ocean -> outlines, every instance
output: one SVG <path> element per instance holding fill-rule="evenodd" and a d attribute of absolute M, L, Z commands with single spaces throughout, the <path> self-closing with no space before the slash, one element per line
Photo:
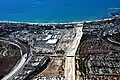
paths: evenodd
<path fill-rule="evenodd" d="M 105 17 L 109 17 L 108 12 L 114 11 L 109 9 L 110 8 L 120 8 L 120 0 L 1 0 L 0 3 L 0 21 L 14 21 L 31 22 L 36 22 L 40 23 L 49 22 L 49 23 L 54 22 L 58 22 L 56 23 L 63 22 L 72 22 L 88 20 L 100 19 Z"/>

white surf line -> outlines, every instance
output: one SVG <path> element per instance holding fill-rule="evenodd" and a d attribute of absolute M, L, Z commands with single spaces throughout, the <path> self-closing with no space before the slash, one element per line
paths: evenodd
<path fill-rule="evenodd" d="M 47 22 L 49 23 L 45 22 L 47 23 L 39 22 L 32 22 L 34 23 L 30 22 L 24 22 L 20 21 L 22 22 L 18 21 L 7 21 L 9 20 L 4 21 L 0 21 L 0 22 L 7 23 L 24 23 L 34 25 L 48 25 L 61 24 L 77 24 L 75 23 L 79 24 L 78 23 L 84 24 L 82 23 L 86 22 L 99 21 L 103 21 L 104 20 L 104 21 L 108 20 L 112 20 L 114 18 L 103 18 L 105 19 L 94 20 L 87 20 L 79 21 L 71 22 L 73 21 L 69 22 L 65 22 L 61 23 L 62 22 L 54 22 L 56 23 L 52 22 L 54 23 L 50 22 L 52 23 Z"/>

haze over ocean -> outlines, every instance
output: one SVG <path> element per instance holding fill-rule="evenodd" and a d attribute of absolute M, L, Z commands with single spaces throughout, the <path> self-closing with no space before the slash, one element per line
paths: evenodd
<path fill-rule="evenodd" d="M 108 15 L 107 13 L 111 11 L 107 8 L 120 8 L 120 0 L 1 0 L 0 3 L 0 21 L 7 20 L 14 21 L 37 22 L 66 22 L 73 21 L 71 22 L 78 21 L 98 19 L 105 17 L 109 16 Z"/>

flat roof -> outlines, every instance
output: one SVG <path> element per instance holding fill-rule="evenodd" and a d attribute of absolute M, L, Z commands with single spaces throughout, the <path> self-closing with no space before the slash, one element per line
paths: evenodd
<path fill-rule="evenodd" d="M 51 39 L 46 42 L 48 44 L 55 44 L 56 43 L 58 39 Z"/>

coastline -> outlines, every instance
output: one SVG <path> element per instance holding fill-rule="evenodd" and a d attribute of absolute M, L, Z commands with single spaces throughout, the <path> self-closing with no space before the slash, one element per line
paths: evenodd
<path fill-rule="evenodd" d="M 103 18 L 105 19 L 92 20 L 87 20 L 79 21 L 73 22 L 75 21 L 71 22 L 62 22 L 64 23 L 57 22 L 59 23 L 55 22 L 57 23 L 52 22 L 54 23 L 50 22 L 51 23 L 47 22 L 43 23 L 39 22 L 41 23 L 37 22 L 29 22 L 15 21 L 10 21 L 8 20 L 4 21 L 0 21 L 0 23 L 20 23 L 34 25 L 50 25 L 63 24 L 79 24 L 77 23 L 82 24 L 85 22 L 88 23 L 92 22 L 101 21 L 112 20 L 114 18 Z"/>

